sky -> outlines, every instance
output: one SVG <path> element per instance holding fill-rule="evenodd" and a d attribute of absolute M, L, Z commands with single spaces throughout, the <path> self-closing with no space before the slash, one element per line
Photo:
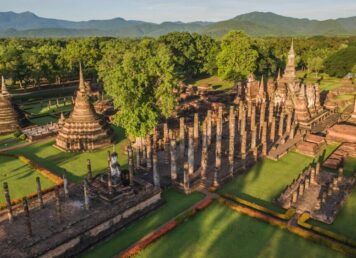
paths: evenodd
<path fill-rule="evenodd" d="M 62 19 L 77 21 L 96 19 L 108 19 L 116 17 L 120 17 L 130 20 L 138 20 L 159 23 L 165 21 L 181 21 L 185 22 L 196 21 L 217 21 L 229 19 L 238 15 L 254 11 L 272 12 L 283 15 L 299 18 L 306 18 L 322 20 L 333 18 L 356 16 L 356 0 L 0 0 L 0 11 L 10 11 L 19 12 L 30 11 L 42 17 Z"/>

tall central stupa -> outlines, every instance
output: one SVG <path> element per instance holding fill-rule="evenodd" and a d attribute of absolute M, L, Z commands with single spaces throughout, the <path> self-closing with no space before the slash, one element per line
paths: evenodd
<path fill-rule="evenodd" d="M 81 65 L 80 68 L 80 80 L 73 111 L 68 118 L 64 120 L 64 124 L 60 129 L 57 136 L 55 146 L 60 149 L 66 151 L 71 151 L 75 152 L 82 151 L 92 151 L 106 147 L 112 144 L 113 138 L 113 131 L 107 122 L 96 114 L 95 110 L 92 104 L 89 100 L 89 98 L 85 84 Z"/>

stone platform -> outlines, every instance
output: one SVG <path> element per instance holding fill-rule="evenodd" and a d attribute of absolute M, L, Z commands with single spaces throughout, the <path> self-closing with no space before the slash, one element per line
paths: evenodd
<path fill-rule="evenodd" d="M 278 198 L 277 203 L 283 208 L 288 209 L 292 207 L 296 208 L 298 213 L 309 213 L 312 218 L 327 224 L 331 224 L 335 220 L 337 215 L 343 206 L 355 185 L 356 180 L 355 176 L 347 177 L 343 176 L 343 171 L 341 167 L 338 175 L 332 172 L 326 171 L 317 172 L 314 168 L 310 167 L 302 173 L 297 180 L 294 180 L 292 184 L 286 188 L 284 192 Z"/>
<path fill-rule="evenodd" d="M 4 214 L 0 220 L 0 241 L 1 257 L 4 258 L 40 257 L 73 257 L 82 251 L 152 210 L 159 206 L 162 202 L 161 197 L 161 190 L 149 184 L 143 189 L 140 180 L 134 180 L 134 184 L 131 189 L 133 194 L 130 198 L 118 198 L 118 200 L 112 203 L 105 202 L 98 198 L 89 189 L 88 194 L 90 198 L 89 209 L 86 208 L 84 202 L 84 193 L 82 185 L 71 185 L 69 188 L 70 197 L 65 198 L 62 192 L 60 196 L 60 202 L 54 197 L 46 201 L 44 208 L 36 207 L 31 209 L 29 213 L 31 217 L 26 217 L 26 213 L 21 211 L 14 215 L 14 220 L 11 224 Z"/>

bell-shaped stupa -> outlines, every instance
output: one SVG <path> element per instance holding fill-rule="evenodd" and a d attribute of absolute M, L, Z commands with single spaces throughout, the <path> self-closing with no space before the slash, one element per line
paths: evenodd
<path fill-rule="evenodd" d="M 79 88 L 77 92 L 75 101 L 74 108 L 69 117 L 65 119 L 62 126 L 59 130 L 56 140 L 55 146 L 60 149 L 66 151 L 92 151 L 106 147 L 112 144 L 113 138 L 113 131 L 105 120 L 96 114 L 95 110 L 92 104 L 89 100 L 89 97 L 87 91 L 81 66 L 80 67 L 80 77 Z"/>
<path fill-rule="evenodd" d="M 20 128 L 19 120 L 19 116 L 15 109 L 14 105 L 12 104 L 11 97 L 9 93 L 6 88 L 4 77 L 2 77 L 2 82 L 0 96 L 0 134 L 6 134 L 14 132 Z"/>

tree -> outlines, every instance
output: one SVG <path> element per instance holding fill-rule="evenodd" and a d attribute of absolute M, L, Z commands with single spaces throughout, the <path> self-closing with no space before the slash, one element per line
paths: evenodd
<path fill-rule="evenodd" d="M 226 35 L 223 39 L 221 43 L 221 50 L 217 57 L 218 74 L 221 78 L 229 81 L 236 82 L 246 78 L 249 74 L 255 70 L 256 66 L 256 62 L 258 54 L 257 51 L 252 48 L 251 39 L 247 35 L 242 32 L 236 31 L 232 31 Z"/>
<path fill-rule="evenodd" d="M 142 137 L 148 134 L 157 124 L 158 120 L 161 116 L 167 118 L 171 113 L 175 104 L 175 96 L 172 91 L 177 84 L 177 73 L 175 63 L 172 59 L 172 52 L 168 47 L 152 39 L 144 39 L 138 43 L 130 45 L 123 45 L 125 49 L 116 48 L 117 43 L 111 43 L 106 45 L 103 51 L 104 56 L 99 65 L 99 75 L 102 79 L 104 83 L 106 92 L 113 98 L 114 104 L 118 111 L 114 118 L 114 123 L 125 128 L 129 135 L 138 137 Z"/>
<path fill-rule="evenodd" d="M 324 60 L 320 57 L 311 57 L 313 58 L 309 58 L 307 62 L 308 62 L 308 69 L 313 72 L 315 72 L 315 77 L 318 77 L 318 73 L 323 69 L 324 65 Z"/>
<path fill-rule="evenodd" d="M 331 76 L 335 76 L 341 78 L 347 75 L 351 71 L 353 67 L 356 63 L 356 46 L 348 46 L 350 47 L 344 48 L 335 53 L 331 55 L 326 59 L 324 64 L 325 68 L 325 72 Z"/>

